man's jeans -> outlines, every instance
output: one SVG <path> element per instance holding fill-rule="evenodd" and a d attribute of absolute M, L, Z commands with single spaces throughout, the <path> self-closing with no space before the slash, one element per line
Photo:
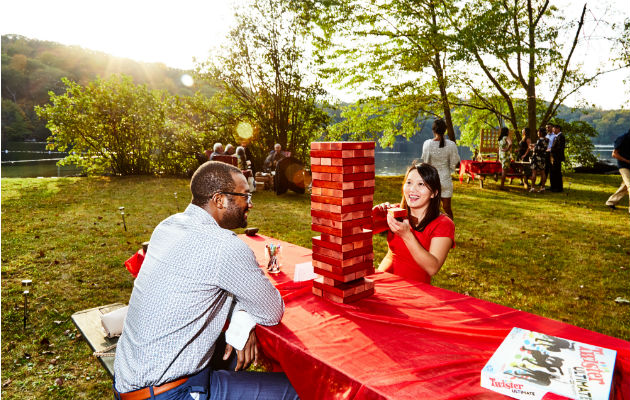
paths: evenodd
<path fill-rule="evenodd" d="M 184 384 L 151 398 L 157 400 L 226 400 L 231 399 L 254 400 L 289 400 L 300 399 L 284 373 L 251 372 L 245 371 L 234 371 L 237 361 L 236 350 L 233 350 L 231 357 L 226 361 L 221 360 L 225 349 L 224 335 L 222 334 L 217 342 L 214 354 L 209 366 L 197 374 L 188 378 Z"/>

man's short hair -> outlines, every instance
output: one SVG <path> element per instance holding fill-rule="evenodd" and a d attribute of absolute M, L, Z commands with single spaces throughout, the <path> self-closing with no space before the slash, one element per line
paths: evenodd
<path fill-rule="evenodd" d="M 208 161 L 201 165 L 194 173 L 191 179 L 190 186 L 192 194 L 192 199 L 191 203 L 201 207 L 205 206 L 215 193 L 225 191 L 233 191 L 235 187 L 234 175 L 243 173 L 238 168 L 226 163 L 215 161 Z"/>
<path fill-rule="evenodd" d="M 222 144 L 217 142 L 217 143 L 214 144 L 213 149 L 214 152 L 220 152 L 218 151 L 222 150 L 223 146 Z"/>
<path fill-rule="evenodd" d="M 276 148 L 277 147 L 281 150 L 282 147 L 281 144 L 277 143 L 274 145 L 274 151 Z"/>

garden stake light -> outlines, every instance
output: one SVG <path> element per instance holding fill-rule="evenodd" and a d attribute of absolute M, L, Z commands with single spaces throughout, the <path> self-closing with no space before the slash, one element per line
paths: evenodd
<path fill-rule="evenodd" d="M 178 206 L 177 197 L 178 199 L 177 195 L 177 192 L 174 192 L 174 196 L 176 207 L 178 214 L 180 211 Z"/>
<path fill-rule="evenodd" d="M 29 293 L 28 287 L 30 287 L 32 283 L 32 280 L 26 279 L 27 280 L 22 280 L 22 286 L 27 289 L 23 291 L 24 303 L 23 327 L 24 330 L 26 330 L 27 321 L 28 313 L 28 303 L 27 299 L 30 292 Z"/>
<path fill-rule="evenodd" d="M 125 216 L 124 207 L 123 206 L 119 207 L 119 208 L 122 219 L 125 232 L 126 231 L 127 231 L 126 223 L 125 220 Z"/>

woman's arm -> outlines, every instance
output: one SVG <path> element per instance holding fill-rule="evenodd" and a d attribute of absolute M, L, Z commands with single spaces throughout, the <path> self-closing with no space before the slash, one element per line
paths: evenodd
<path fill-rule="evenodd" d="M 391 261 L 392 255 L 391 250 L 388 249 L 388 252 L 384 258 L 381 262 L 377 270 L 377 271 L 382 272 L 393 272 L 393 265 Z"/>
<path fill-rule="evenodd" d="M 422 247 L 411 230 L 408 219 L 400 222 L 388 214 L 387 219 L 391 231 L 395 234 L 400 236 L 403 240 L 413 258 L 414 262 L 426 272 L 430 276 L 435 275 L 441 268 L 445 260 L 452 245 L 452 240 L 447 237 L 436 237 L 431 240 L 430 247 L 428 251 Z"/>

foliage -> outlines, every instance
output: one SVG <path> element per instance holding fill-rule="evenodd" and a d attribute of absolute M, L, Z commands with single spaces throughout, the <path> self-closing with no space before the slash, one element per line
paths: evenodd
<path fill-rule="evenodd" d="M 187 206 L 188 179 L 148 177 L 97 177 L 92 178 L 28 179 L 2 179 L 2 322 L 2 397 L 8 399 L 101 399 L 111 393 L 111 380 L 69 318 L 74 312 L 116 302 L 128 303 L 134 280 L 122 263 L 137 250 L 160 221 Z M 565 194 L 529 194 L 515 185 L 508 185 L 509 192 L 497 191 L 498 183 L 489 180 L 481 191 L 476 183 L 464 184 L 455 181 L 454 207 L 457 246 L 451 251 L 443 268 L 433 279 L 434 285 L 627 340 L 630 336 L 630 307 L 613 302 L 616 297 L 628 297 L 630 282 L 627 224 L 619 221 L 626 216 L 627 200 L 613 213 L 603 203 L 621 182 L 619 176 L 571 174 L 565 177 Z M 248 217 L 250 225 L 260 228 L 260 233 L 311 248 L 310 197 L 291 193 L 278 197 L 272 191 L 254 192 L 254 207 Z M 401 177 L 376 177 L 375 203 L 399 200 Z M 22 329 L 22 279 L 32 279 L 27 330 Z M 385 239 L 378 234 L 374 239 L 375 262 L 379 263 L 387 249 Z M 118 206 L 125 206 L 127 231 L 123 230 Z"/>
<path fill-rule="evenodd" d="M 457 32 L 457 59 L 476 63 L 483 71 L 474 79 L 466 78 L 470 88 L 470 96 L 484 102 L 490 110 L 510 123 L 513 129 L 520 130 L 518 112 L 515 108 L 515 99 L 525 98 L 527 102 L 526 117 L 528 126 L 533 133 L 538 125 L 545 125 L 556 113 L 558 108 L 566 98 L 580 88 L 593 82 L 604 73 L 630 65 L 622 61 L 608 65 L 591 75 L 583 74 L 573 58 L 574 50 L 582 39 L 580 34 L 585 23 L 586 4 L 579 20 L 574 23 L 565 23 L 559 10 L 548 1 L 518 0 L 510 3 L 479 1 L 463 2 L 457 14 L 452 17 L 452 26 Z M 504 100 L 507 110 L 494 107 L 486 100 L 488 93 L 483 88 L 492 87 Z M 574 29 L 572 42 L 560 43 L 561 32 Z M 539 92 L 542 85 L 548 87 L 552 98 L 544 102 Z"/>
<path fill-rule="evenodd" d="M 323 76 L 330 78 L 342 87 L 367 91 L 370 95 L 361 104 L 344 109 L 346 117 L 357 120 L 346 123 L 350 127 L 366 127 L 369 131 L 363 132 L 342 127 L 336 129 L 351 132 L 353 137 L 374 136 L 383 131 L 382 144 L 393 144 L 391 129 L 400 129 L 400 133 L 408 138 L 413 135 L 418 124 L 428 117 L 443 116 L 447 124 L 449 137 L 455 139 L 450 113 L 452 108 L 449 97 L 453 80 L 446 15 L 450 12 L 452 2 L 395 0 L 385 2 L 325 0 L 312 0 L 297 3 L 311 37 L 317 50 Z M 378 117 L 371 114 L 376 108 Z"/>
<path fill-rule="evenodd" d="M 135 85 L 130 77 L 113 75 L 108 80 L 97 79 L 84 87 L 63 77 L 66 91 L 60 95 L 50 92 L 50 104 L 36 108 L 38 115 L 47 121 L 51 134 L 48 139 L 52 147 L 63 151 L 70 151 L 70 155 L 61 161 L 61 165 L 75 164 L 82 167 L 90 174 L 112 173 L 119 175 L 129 175 L 158 173 L 165 174 L 186 174 L 195 169 L 199 162 L 197 156 L 216 136 L 213 131 L 208 131 L 208 121 L 204 118 L 211 118 L 212 114 L 205 112 L 211 107 L 201 95 L 191 98 L 170 97 L 165 91 L 150 90 L 144 85 Z M 206 130 L 200 131 L 196 128 L 204 126 Z"/>
<path fill-rule="evenodd" d="M 28 118 L 20 107 L 10 100 L 2 99 L 1 116 L 2 141 L 8 140 L 12 140 L 16 141 L 22 139 L 32 131 L 32 126 Z"/>
<path fill-rule="evenodd" d="M 299 34 L 297 16 L 289 10 L 285 0 L 255 0 L 245 8 L 237 11 L 236 16 L 237 24 L 230 32 L 228 44 L 223 47 L 223 52 L 198 66 L 197 72 L 205 81 L 215 83 L 222 89 L 216 96 L 217 103 L 221 105 L 220 119 L 227 125 L 236 126 L 241 120 L 255 125 L 255 138 L 234 136 L 234 140 L 248 142 L 250 150 L 260 159 L 278 142 L 294 156 L 306 162 L 310 142 L 321 135 L 329 120 L 328 114 L 315 102 L 324 92 L 318 82 L 309 83 L 305 73 L 308 68 L 304 54 L 305 45 Z"/>
<path fill-rule="evenodd" d="M 170 68 L 162 64 L 154 64 L 142 63 L 126 59 L 117 58 L 101 52 L 92 51 L 75 46 L 67 46 L 52 42 L 31 39 L 17 35 L 2 35 L 2 99 L 13 102 L 19 109 L 19 113 L 26 118 L 27 128 L 19 130 L 19 136 L 13 133 L 14 139 L 34 139 L 45 140 L 50 133 L 45 127 L 45 123 L 37 118 L 34 107 L 44 105 L 49 99 L 48 92 L 52 91 L 56 94 L 64 93 L 65 87 L 60 78 L 65 77 L 84 86 L 98 76 L 106 78 L 114 74 L 122 73 L 133 77 L 135 82 L 147 84 L 149 88 L 167 90 L 172 94 L 191 97 L 196 89 L 207 95 L 212 95 L 215 89 L 208 85 L 199 83 L 190 88 L 181 84 L 181 77 L 185 72 L 181 70 Z M 2 141 L 8 139 L 3 132 Z"/>
<path fill-rule="evenodd" d="M 566 150 L 565 148 L 566 161 L 562 165 L 564 171 L 571 171 L 573 166 L 579 166 L 590 167 L 594 165 L 597 160 L 593 153 L 594 148 L 591 139 L 597 136 L 597 133 L 591 125 L 583 121 L 566 122 L 555 118 L 551 123 L 560 125 L 563 132 L 566 138 Z"/>

